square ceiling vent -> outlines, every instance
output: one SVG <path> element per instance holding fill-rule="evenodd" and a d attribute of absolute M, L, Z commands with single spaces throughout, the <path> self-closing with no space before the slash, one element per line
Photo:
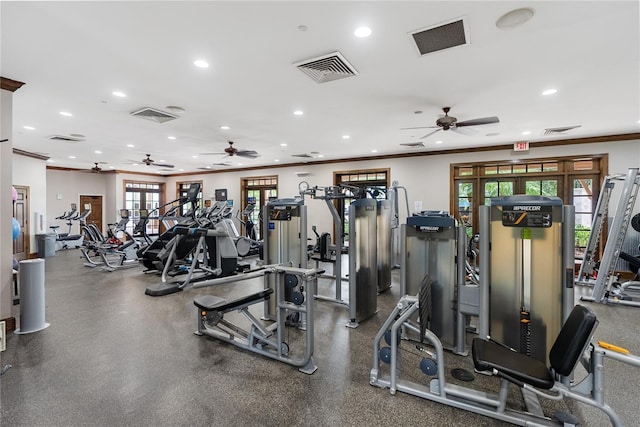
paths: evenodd
<path fill-rule="evenodd" d="M 178 116 L 170 113 L 149 107 L 146 107 L 139 110 L 130 113 L 131 116 L 141 118 L 159 123 L 163 123 L 168 121 L 173 120 L 178 118 Z"/>
<path fill-rule="evenodd" d="M 328 54 L 298 62 L 293 64 L 312 79 L 318 83 L 322 83 L 357 75 L 358 73 L 355 69 L 346 59 L 343 55 L 336 51 Z"/>
<path fill-rule="evenodd" d="M 420 55 L 424 55 L 455 47 L 469 44 L 469 40 L 467 32 L 464 18 L 459 18 L 443 24 L 414 31 L 409 33 L 413 40 L 417 48 Z"/>

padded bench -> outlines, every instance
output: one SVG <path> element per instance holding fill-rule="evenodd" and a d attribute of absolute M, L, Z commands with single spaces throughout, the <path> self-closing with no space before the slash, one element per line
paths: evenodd
<path fill-rule="evenodd" d="M 199 297 L 194 300 L 194 305 L 204 311 L 215 311 L 224 313 L 235 310 L 239 310 L 255 303 L 268 300 L 274 291 L 274 290 L 270 288 L 229 302 L 225 299 L 211 295 L 206 295 Z"/>
<path fill-rule="evenodd" d="M 576 305 L 565 322 L 549 353 L 549 359 L 553 372 L 548 369 L 546 364 L 523 354 L 515 352 L 497 343 L 475 338 L 472 343 L 472 350 L 474 365 L 478 371 L 493 371 L 500 377 L 520 385 L 525 383 L 540 389 L 551 389 L 554 385 L 554 374 L 569 376 L 589 344 L 598 322 L 594 313 L 587 307 L 580 305 Z"/>

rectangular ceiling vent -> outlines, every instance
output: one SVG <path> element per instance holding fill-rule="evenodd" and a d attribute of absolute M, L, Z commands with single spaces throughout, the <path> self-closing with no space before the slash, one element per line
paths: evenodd
<path fill-rule="evenodd" d="M 80 142 L 85 140 L 84 138 L 71 136 L 61 135 L 52 135 L 48 137 L 48 139 L 53 141 L 72 142 Z"/>
<path fill-rule="evenodd" d="M 338 51 L 292 64 L 306 74 L 317 83 L 322 83 L 357 75 L 358 73 L 352 65 Z"/>
<path fill-rule="evenodd" d="M 550 136 L 554 135 L 563 134 L 571 130 L 581 127 L 581 125 L 575 125 L 573 126 L 569 126 L 550 128 L 545 129 L 542 133 L 542 136 Z"/>
<path fill-rule="evenodd" d="M 435 27 L 424 28 L 410 33 L 420 54 L 423 55 L 458 46 L 469 44 L 463 17 L 447 23 L 441 24 Z"/>
<path fill-rule="evenodd" d="M 162 123 L 179 118 L 176 115 L 156 109 L 150 107 L 146 107 L 139 110 L 130 113 L 131 116 L 141 118 L 159 123 Z"/>

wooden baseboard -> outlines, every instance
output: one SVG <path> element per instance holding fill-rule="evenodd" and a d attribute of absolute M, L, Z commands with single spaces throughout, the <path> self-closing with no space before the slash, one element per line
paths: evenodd
<path fill-rule="evenodd" d="M 16 319 L 13 317 L 9 317 L 11 318 L 0 319 L 0 321 L 4 321 L 5 323 L 6 333 L 12 332 L 15 331 L 16 327 Z"/>

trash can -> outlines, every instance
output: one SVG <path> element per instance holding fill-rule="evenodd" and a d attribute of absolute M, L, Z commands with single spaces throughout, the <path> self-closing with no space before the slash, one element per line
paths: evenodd
<path fill-rule="evenodd" d="M 48 257 L 55 256 L 55 251 L 56 237 L 55 233 L 48 233 L 46 234 L 36 234 L 37 246 L 37 253 L 39 258 L 44 258 Z"/>
<path fill-rule="evenodd" d="M 20 317 L 19 328 L 13 332 L 17 334 L 26 334 L 39 331 L 48 327 L 50 324 L 45 322 L 45 260 L 41 259 L 21 260 L 19 270 L 20 300 Z"/>

